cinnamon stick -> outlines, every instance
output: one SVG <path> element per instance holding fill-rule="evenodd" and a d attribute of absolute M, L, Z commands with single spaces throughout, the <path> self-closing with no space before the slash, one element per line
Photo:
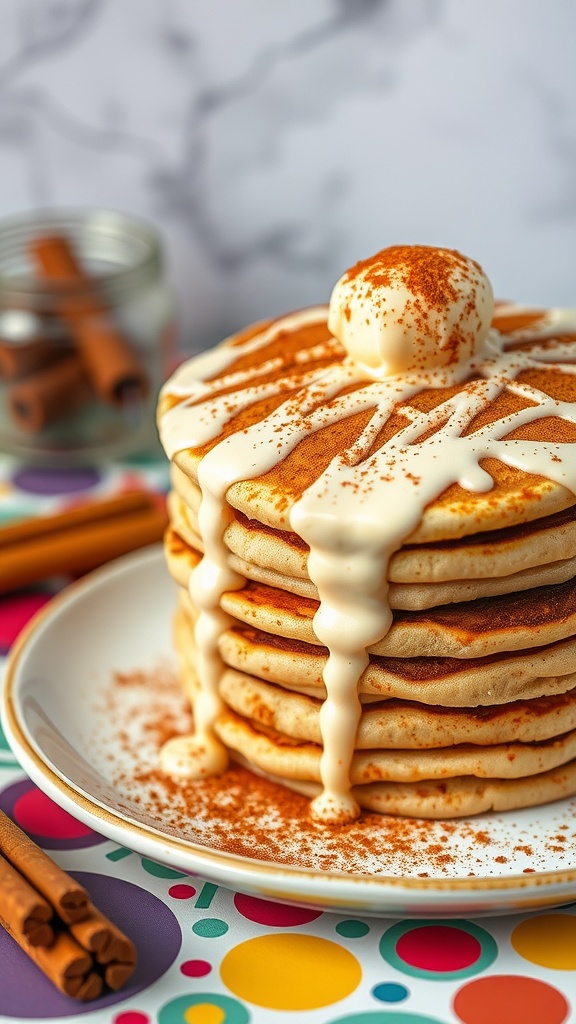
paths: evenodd
<path fill-rule="evenodd" d="M 30 250 L 39 271 L 45 278 L 59 284 L 86 285 L 85 294 L 63 294 L 60 303 L 60 316 L 68 327 L 97 394 L 105 401 L 115 405 L 142 400 L 148 395 L 150 387 L 148 377 L 138 353 L 128 339 L 116 326 L 104 301 L 97 293 L 97 282 L 86 273 L 74 250 L 71 240 L 63 235 L 53 234 L 38 237 L 31 242 Z"/>
<path fill-rule="evenodd" d="M 130 551 L 161 540 L 167 525 L 166 508 L 145 491 L 133 491 L 109 499 L 86 502 L 68 511 L 49 517 L 34 517 L 0 528 L 0 593 L 23 586 L 57 573 L 78 573 L 87 571 Z"/>
<path fill-rule="evenodd" d="M 93 954 L 98 964 L 104 965 L 104 979 L 109 987 L 114 990 L 119 989 L 133 973 L 136 963 L 136 949 L 130 939 L 122 933 L 118 928 L 90 903 L 88 916 L 81 921 L 71 925 L 70 930 L 82 947 Z"/>
<path fill-rule="evenodd" d="M 0 920 L 11 933 L 21 935 L 31 946 L 50 945 L 54 938 L 54 931 L 50 923 L 53 916 L 53 911 L 50 905 L 5 858 L 0 856 Z"/>
<path fill-rule="evenodd" d="M 87 404 L 93 396 L 93 391 L 81 359 L 76 354 L 72 353 L 25 377 L 11 387 L 7 394 L 7 410 L 14 423 L 22 430 L 28 433 L 36 433 L 44 429 L 53 422 L 71 414 Z"/>
<path fill-rule="evenodd" d="M 57 912 L 64 922 L 69 923 L 80 920 L 88 914 L 89 898 L 86 890 L 71 878 L 0 809 L 0 852 L 48 902 Z"/>
<path fill-rule="evenodd" d="M 0 848 L 5 856 L 0 856 L 0 923 L 51 981 L 65 994 L 84 1001 L 98 998 L 105 984 L 115 992 L 127 981 L 135 969 L 137 957 L 134 943 L 92 904 L 85 889 L 63 871 L 6 815 L 0 810 Z M 53 918 L 53 907 L 58 912 Z"/>
<path fill-rule="evenodd" d="M 63 344 L 58 344 L 45 338 L 38 338 L 26 343 L 18 343 L 3 341 L 0 337 L 0 380 L 14 381 L 30 374 L 36 372 L 57 361 L 67 350 Z"/>
<path fill-rule="evenodd" d="M 15 931 L 6 922 L 2 922 L 6 930 L 24 951 L 61 992 L 82 1001 L 86 1001 L 97 998 L 101 994 L 103 987 L 103 979 L 95 969 L 92 956 L 78 944 L 70 934 L 63 930 L 56 933 L 54 940 L 50 946 L 34 946 L 23 936 Z"/>

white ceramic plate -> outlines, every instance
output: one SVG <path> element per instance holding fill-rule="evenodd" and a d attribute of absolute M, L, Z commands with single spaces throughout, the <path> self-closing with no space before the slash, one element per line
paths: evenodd
<path fill-rule="evenodd" d="M 422 917 L 509 913 L 576 900 L 576 802 L 567 800 L 546 807 L 499 815 L 488 815 L 455 823 L 422 823 L 387 819 L 360 832 L 367 844 L 358 843 L 351 867 L 337 837 L 320 831 L 310 849 L 310 823 L 300 837 L 297 823 L 291 823 L 291 857 L 239 856 L 219 838 L 218 822 L 192 815 L 184 826 L 176 821 L 169 803 L 161 811 L 147 799 L 148 788 L 135 777 L 140 770 L 154 767 L 154 744 L 138 743 L 139 757 L 134 757 L 134 746 L 118 740 L 158 716 L 158 688 L 147 690 L 145 673 L 171 664 L 171 619 L 177 588 L 166 572 L 161 547 L 154 546 L 120 559 L 87 576 L 60 594 L 33 619 L 12 651 L 6 674 L 2 710 L 3 728 L 12 747 L 28 776 L 54 801 L 104 836 L 142 855 L 246 893 L 324 909 L 372 915 Z M 167 704 L 182 701 L 175 683 L 166 695 Z M 130 685 L 131 673 L 144 673 L 135 691 Z M 238 829 L 251 827 L 238 813 Z M 119 673 L 124 673 L 124 685 L 115 685 Z M 271 807 L 270 828 L 278 826 Z"/>

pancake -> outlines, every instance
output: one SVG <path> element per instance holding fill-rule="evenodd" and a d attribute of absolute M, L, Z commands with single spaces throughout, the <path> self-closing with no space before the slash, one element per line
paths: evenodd
<path fill-rule="evenodd" d="M 478 264 L 451 250 L 402 246 L 386 249 L 346 272 L 334 288 L 329 306 L 311 308 L 251 328 L 181 366 L 162 389 L 157 413 L 161 440 L 172 463 L 165 559 L 181 594 L 175 614 L 174 640 L 182 682 L 194 712 L 195 732 L 168 742 L 161 753 L 162 768 L 175 778 L 224 773 L 228 757 L 310 795 L 312 817 L 335 825 L 352 819 L 364 808 L 385 813 L 451 817 L 550 801 L 576 790 L 576 314 L 501 304 L 494 310 L 490 284 Z"/>
<path fill-rule="evenodd" d="M 470 566 L 468 578 L 461 579 L 456 575 L 443 582 L 429 582 L 425 579 L 426 565 L 422 565 L 419 582 L 401 584 L 390 582 L 388 597 L 390 607 L 408 610 L 422 610 L 446 603 L 466 602 L 477 598 L 513 593 L 542 585 L 564 582 L 576 575 L 576 553 L 571 555 L 571 536 L 560 542 L 556 537 L 556 545 L 565 557 L 528 567 L 504 576 L 473 578 L 472 573 L 472 557 L 468 551 L 452 549 L 454 573 L 465 573 L 466 563 Z M 298 551 L 277 532 L 260 533 L 236 519 L 227 529 L 224 540 L 229 551 L 228 564 L 251 580 L 289 591 L 299 596 L 318 600 L 318 590 L 303 572 L 308 552 Z M 168 497 L 172 524 L 182 538 L 196 551 L 202 553 L 202 541 L 193 516 L 175 492 Z M 516 545 L 516 560 L 524 562 L 535 559 L 534 537 L 524 536 L 521 545 Z M 550 526 L 551 533 L 559 532 L 559 527 Z M 509 549 L 505 556 L 505 561 L 512 560 Z M 573 542 L 576 548 L 576 528 Z M 550 520 L 560 519 L 551 515 Z M 552 545 L 548 544 L 548 555 Z"/>

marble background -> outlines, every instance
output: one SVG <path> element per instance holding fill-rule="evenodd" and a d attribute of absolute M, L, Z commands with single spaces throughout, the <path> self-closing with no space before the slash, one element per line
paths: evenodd
<path fill-rule="evenodd" d="M 184 348 L 197 351 L 253 319 L 327 299 L 333 283 L 347 266 L 383 246 L 403 241 L 456 247 L 482 262 L 499 296 L 540 304 L 576 305 L 574 246 L 576 234 L 576 4 L 567 0 L 261 0 L 0 0 L 0 216 L 47 206 L 106 206 L 131 212 L 157 224 L 163 236 L 169 276 L 179 300 Z"/>

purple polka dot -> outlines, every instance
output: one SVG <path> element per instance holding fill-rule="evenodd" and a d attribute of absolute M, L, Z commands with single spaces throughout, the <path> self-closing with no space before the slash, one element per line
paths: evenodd
<path fill-rule="evenodd" d="M 94 487 L 100 480 L 100 473 L 93 468 L 26 467 L 15 474 L 13 481 L 14 486 L 25 492 L 41 495 L 57 495 L 74 493 Z"/>
<path fill-rule="evenodd" d="M 88 1014 L 121 1002 L 134 1001 L 134 997 L 155 983 L 174 962 L 180 951 L 182 935 L 178 922 L 171 910 L 157 897 L 133 883 L 99 874 L 80 872 L 70 872 L 87 890 L 94 904 L 136 943 L 138 960 L 134 974 L 118 992 L 109 992 L 97 999 L 83 1005 L 63 995 L 44 975 L 4 930 L 0 928 L 0 1015 L 11 1018 L 61 1019 L 84 1013 Z"/>

